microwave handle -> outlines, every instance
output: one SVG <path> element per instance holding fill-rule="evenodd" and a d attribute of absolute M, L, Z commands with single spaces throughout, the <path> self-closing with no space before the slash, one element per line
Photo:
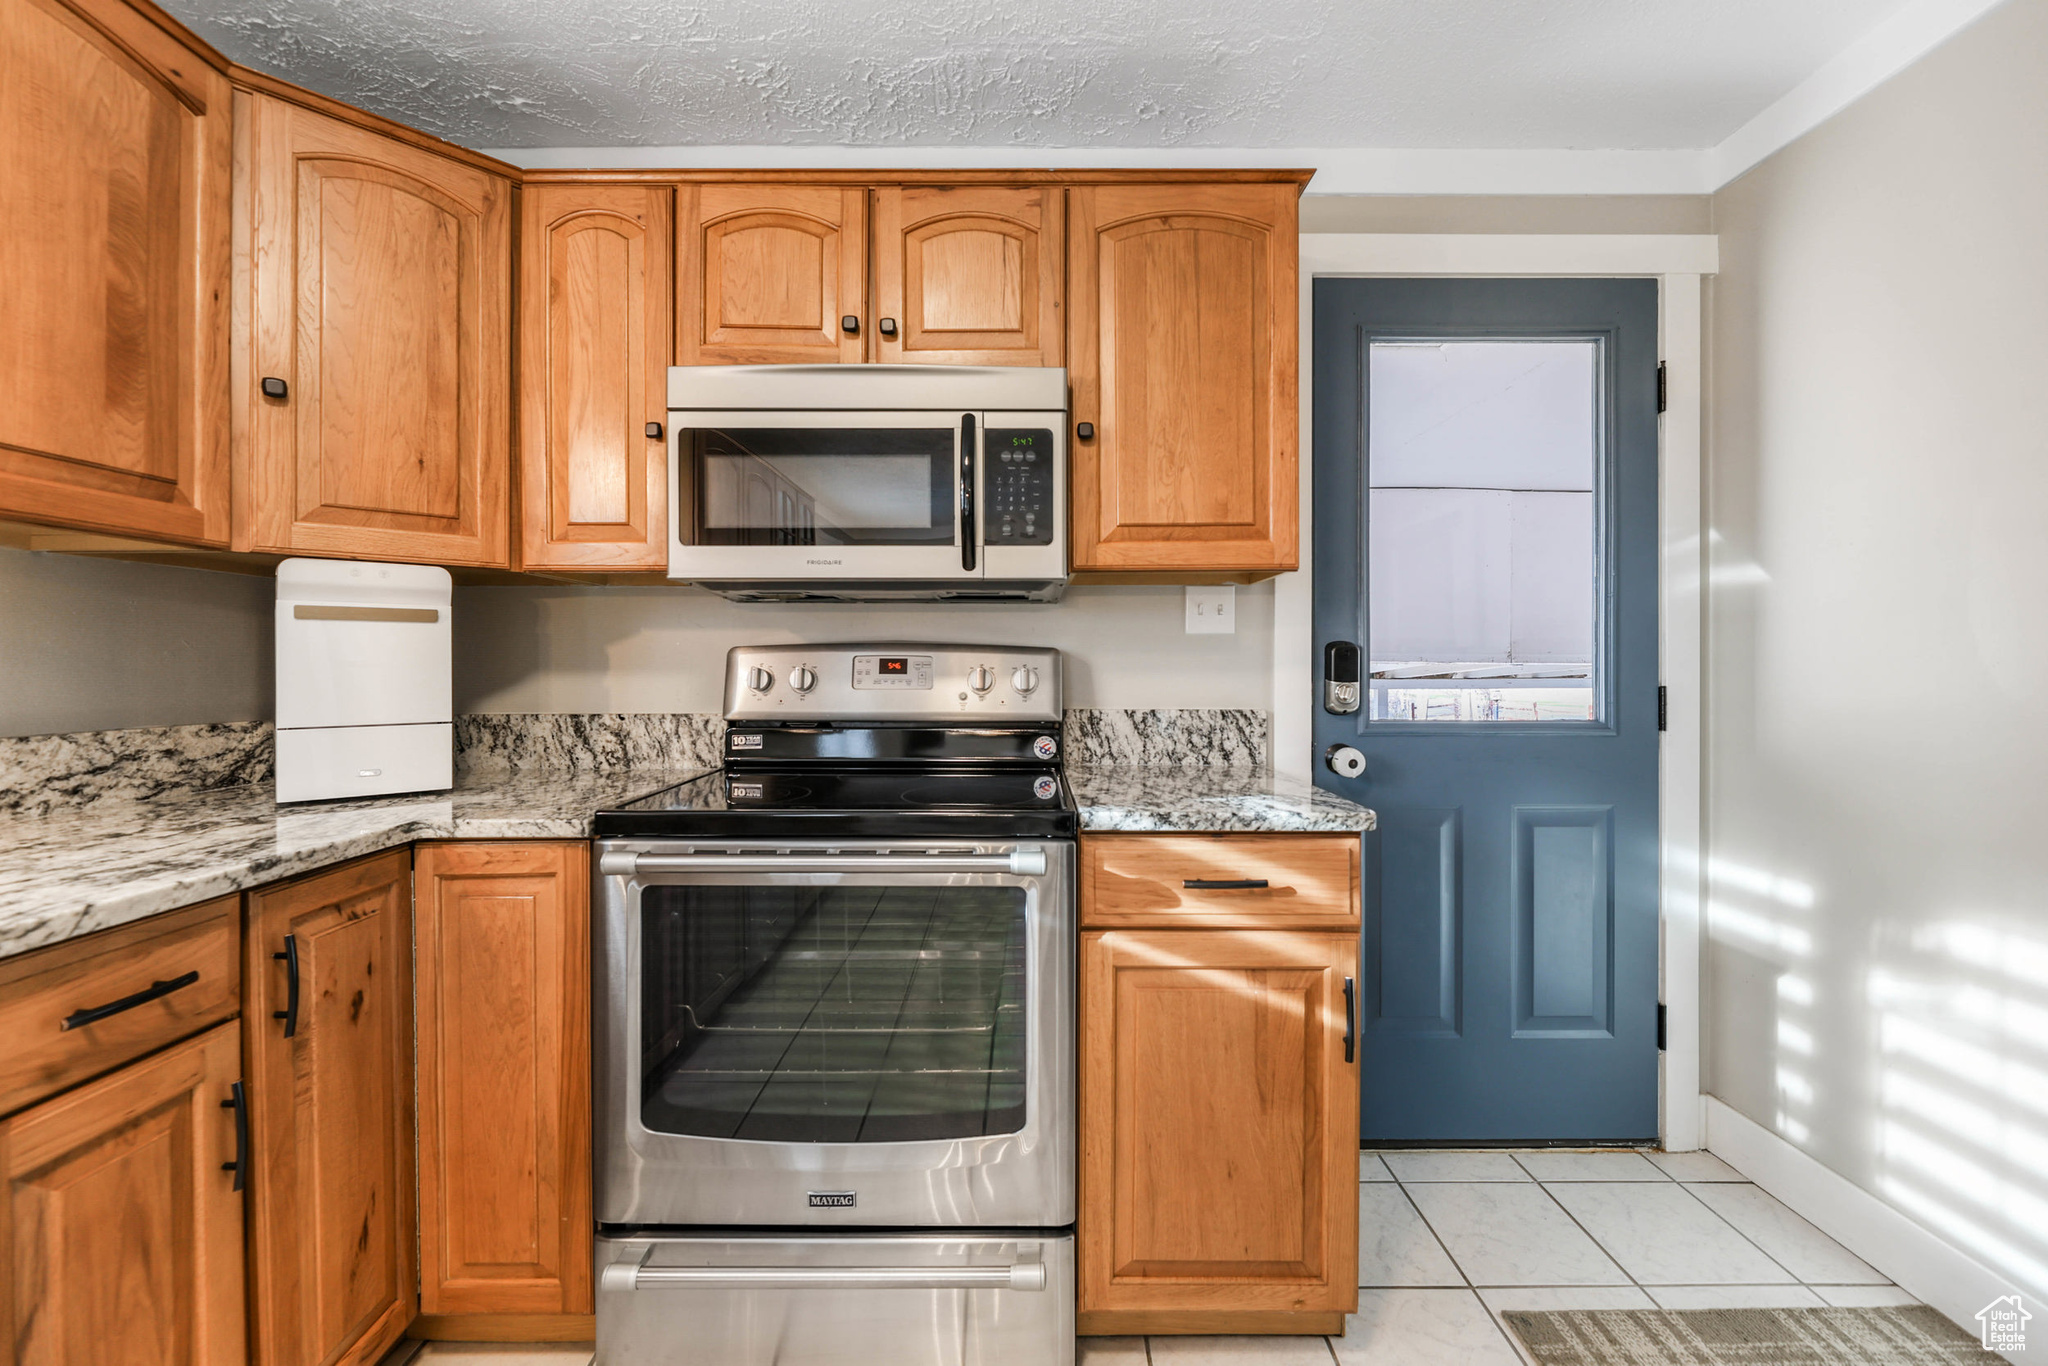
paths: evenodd
<path fill-rule="evenodd" d="M 975 520 L 974 497 L 976 422 L 973 414 L 963 414 L 961 424 L 960 500 L 962 570 L 970 573 L 975 570 L 978 534 Z"/>

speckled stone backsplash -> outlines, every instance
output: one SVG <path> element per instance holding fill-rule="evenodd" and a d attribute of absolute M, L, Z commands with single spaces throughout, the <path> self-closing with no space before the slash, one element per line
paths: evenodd
<path fill-rule="evenodd" d="M 269 721 L 110 730 L 0 740 L 0 811 L 16 818 L 31 818 L 102 800 L 145 800 L 270 781 L 274 773 L 274 731 Z"/>
<path fill-rule="evenodd" d="M 1115 710 L 1111 709 L 1069 709 L 1065 715 L 1066 760 L 1070 765 L 1091 767 L 1214 768 L 1265 770 L 1269 762 L 1269 718 L 1264 711 L 1244 709 Z"/>
<path fill-rule="evenodd" d="M 718 768 L 722 760 L 725 723 L 717 714 L 700 713 L 522 714 L 466 714 L 455 719 L 457 767 L 465 771 L 497 770 L 595 773 L 638 768 L 684 773 Z"/>

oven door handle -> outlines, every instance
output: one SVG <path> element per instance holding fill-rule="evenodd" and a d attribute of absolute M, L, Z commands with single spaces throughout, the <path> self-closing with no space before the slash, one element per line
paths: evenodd
<path fill-rule="evenodd" d="M 872 872 L 993 872 L 1024 876 L 1044 876 L 1049 865 L 1043 848 L 1021 848 L 1010 852 L 981 855 L 955 854 L 920 855 L 754 854 L 665 854 L 637 852 L 608 852 L 600 856 L 599 867 L 602 875 L 623 876 L 677 872 L 849 873 Z"/>
<path fill-rule="evenodd" d="M 1022 1262 L 996 1267 L 686 1267 L 650 1266 L 628 1261 L 604 1267 L 600 1287 L 607 1292 L 664 1289 L 986 1289 L 1042 1292 L 1047 1286 L 1046 1266 L 1041 1262 Z"/>

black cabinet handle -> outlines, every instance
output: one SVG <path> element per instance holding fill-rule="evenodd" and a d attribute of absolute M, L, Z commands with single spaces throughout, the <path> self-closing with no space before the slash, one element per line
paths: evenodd
<path fill-rule="evenodd" d="M 885 317 L 878 320 L 878 330 L 884 337 L 894 337 L 897 333 L 896 319 Z"/>
<path fill-rule="evenodd" d="M 285 1021 L 283 1037 L 290 1038 L 295 1036 L 298 1021 L 300 997 L 300 978 L 298 952 L 295 934 L 287 934 L 284 939 L 284 951 L 272 954 L 274 959 L 286 962 L 287 978 L 287 1001 L 285 1010 L 273 1012 L 273 1018 Z"/>
<path fill-rule="evenodd" d="M 288 397 L 288 383 L 281 377 L 264 377 L 261 381 L 261 393 L 268 398 L 282 400 Z"/>
<path fill-rule="evenodd" d="M 1221 880 L 1192 878 L 1183 880 L 1183 888 L 1197 890 L 1250 890 L 1265 889 L 1270 886 L 1267 879 L 1237 879 Z"/>
<path fill-rule="evenodd" d="M 238 1081 L 231 1085 L 231 1099 L 221 1102 L 221 1108 L 234 1110 L 236 1143 L 235 1158 L 232 1162 L 222 1164 L 222 1170 L 234 1172 L 232 1188 L 236 1193 L 244 1190 L 247 1172 L 248 1130 L 247 1110 L 243 1083 Z"/>
<path fill-rule="evenodd" d="M 656 422 L 648 422 L 645 427 L 645 436 L 650 439 L 660 439 L 663 435 L 663 424 Z"/>
<path fill-rule="evenodd" d="M 79 1009 L 63 1019 L 60 1025 L 60 1031 L 68 1031 L 91 1024 L 161 998 L 198 981 L 201 976 L 196 969 L 175 978 L 154 981 L 150 987 L 114 1001 L 99 1006 Z"/>
<path fill-rule="evenodd" d="M 962 569 L 969 572 L 975 570 L 977 530 L 974 519 L 974 468 L 975 418 L 971 413 L 962 416 L 961 439 L 960 501 Z"/>
<path fill-rule="evenodd" d="M 1352 977 L 1346 976 L 1343 989 L 1345 999 L 1346 1025 L 1344 1040 L 1344 1059 L 1346 1063 L 1354 1063 L 1356 1037 L 1355 982 Z"/>
<path fill-rule="evenodd" d="M 1076 427 L 1077 438 L 1084 441 L 1093 439 L 1095 432 L 1094 425 L 1089 422 L 1079 422 Z"/>
<path fill-rule="evenodd" d="M 861 319 L 856 315 L 844 315 L 841 320 L 842 330 L 849 335 L 858 335 Z"/>

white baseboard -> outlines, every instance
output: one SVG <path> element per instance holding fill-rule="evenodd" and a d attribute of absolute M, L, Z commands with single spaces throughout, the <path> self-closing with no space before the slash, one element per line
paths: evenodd
<path fill-rule="evenodd" d="M 2002 1295 L 2032 1292 L 1989 1268 L 1782 1138 L 1712 1096 L 1705 1097 L 1707 1149 L 1910 1293 L 1975 1334 L 1975 1313 Z"/>

